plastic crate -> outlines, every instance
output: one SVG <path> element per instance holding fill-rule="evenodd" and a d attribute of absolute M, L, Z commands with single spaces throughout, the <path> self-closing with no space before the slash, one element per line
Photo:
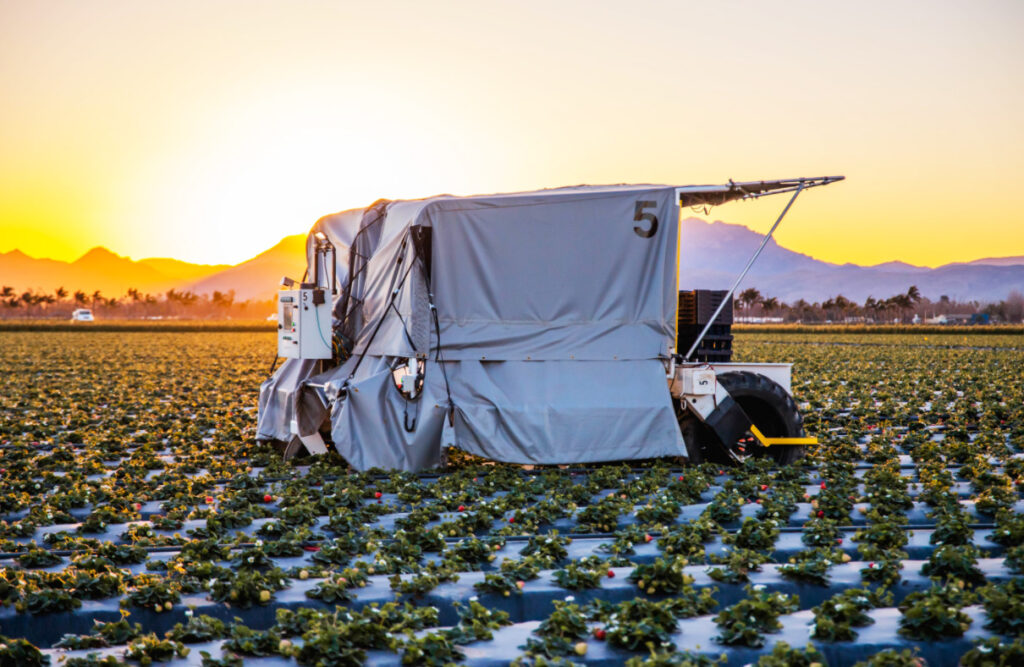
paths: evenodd
<path fill-rule="evenodd" d="M 677 352 L 685 354 L 704 328 L 728 291 L 694 290 L 679 292 L 677 335 Z M 708 329 L 693 357 L 694 360 L 707 363 L 727 362 L 731 360 L 733 337 L 731 333 L 731 325 L 733 320 L 732 304 L 731 300 Z"/>
<path fill-rule="evenodd" d="M 715 310 L 726 296 L 727 290 L 694 290 L 678 292 L 678 311 L 677 318 L 680 325 L 687 324 L 697 324 L 702 325 L 708 323 Z M 733 321 L 733 310 L 732 297 L 716 319 L 715 324 L 731 325 Z"/>

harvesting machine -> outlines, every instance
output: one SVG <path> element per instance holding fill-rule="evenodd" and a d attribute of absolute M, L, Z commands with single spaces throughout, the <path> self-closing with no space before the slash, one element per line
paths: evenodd
<path fill-rule="evenodd" d="M 676 456 L 724 462 L 767 456 L 784 465 L 798 459 L 810 442 L 790 390 L 791 364 L 731 362 L 732 295 L 801 191 L 843 179 L 838 176 L 691 186 L 631 185 L 570 187 L 522 193 L 377 202 L 367 208 L 345 211 L 317 220 L 307 239 L 307 273 L 300 282 L 285 277 L 278 295 L 278 356 L 286 360 L 260 387 L 258 439 L 273 442 L 285 455 L 325 453 L 331 445 L 355 468 L 418 470 L 442 464 L 449 446 L 495 460 L 518 463 L 561 464 Z M 729 290 L 679 292 L 680 213 L 682 209 L 789 192 L 787 205 Z"/>

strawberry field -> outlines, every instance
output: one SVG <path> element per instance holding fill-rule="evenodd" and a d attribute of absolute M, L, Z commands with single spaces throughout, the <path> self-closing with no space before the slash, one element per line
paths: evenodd
<path fill-rule="evenodd" d="M 445 473 L 350 473 L 341 458 L 283 463 L 271 449 L 254 444 L 256 395 L 272 359 L 274 334 L 245 332 L 8 332 L 0 337 L 0 664 L 389 665 L 411 664 L 762 665 L 1024 665 L 1024 336 L 743 334 L 736 337 L 737 360 L 794 362 L 794 392 L 809 432 L 822 442 L 800 464 L 780 469 L 752 461 L 742 468 L 691 467 L 679 459 L 560 469 L 494 465 L 453 452 Z"/>

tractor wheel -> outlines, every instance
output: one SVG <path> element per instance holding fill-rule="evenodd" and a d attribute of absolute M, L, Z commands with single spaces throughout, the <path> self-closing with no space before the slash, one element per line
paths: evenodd
<path fill-rule="evenodd" d="M 804 437 L 802 418 L 792 397 L 779 385 L 763 375 L 746 371 L 734 371 L 718 375 L 717 379 L 766 437 Z M 724 446 L 718 437 L 710 428 L 694 416 L 680 409 L 680 425 L 691 463 L 711 462 L 728 463 L 733 461 Z M 780 445 L 765 449 L 749 431 L 734 448 L 739 457 L 771 457 L 778 465 L 788 465 L 800 459 L 804 453 L 804 446 Z"/>

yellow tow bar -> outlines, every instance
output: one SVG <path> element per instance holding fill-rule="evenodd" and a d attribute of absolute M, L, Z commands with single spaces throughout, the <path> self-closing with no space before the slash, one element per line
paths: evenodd
<path fill-rule="evenodd" d="M 812 445 L 819 444 L 816 437 L 791 438 L 785 437 L 779 437 L 769 438 L 763 435 L 757 427 L 752 424 L 750 428 L 751 433 L 755 436 L 764 447 L 767 448 L 773 445 Z"/>

